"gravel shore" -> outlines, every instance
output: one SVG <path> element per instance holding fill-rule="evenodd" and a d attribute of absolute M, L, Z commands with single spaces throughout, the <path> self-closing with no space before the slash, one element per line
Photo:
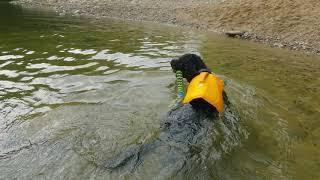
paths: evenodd
<path fill-rule="evenodd" d="M 284 48 L 302 51 L 309 53 L 320 54 L 320 22 L 317 17 L 320 17 L 320 1 L 316 0 L 306 0 L 302 2 L 295 0 L 269 0 L 266 2 L 263 0 L 160 0 L 76 0 L 17 0 L 12 3 L 28 7 L 36 7 L 52 9 L 61 15 L 87 16 L 99 18 L 108 17 L 140 21 L 148 21 L 164 23 L 190 27 L 197 29 L 212 31 L 223 34 L 230 31 L 238 31 L 243 32 L 238 38 L 249 40 L 266 44 L 273 47 Z"/>

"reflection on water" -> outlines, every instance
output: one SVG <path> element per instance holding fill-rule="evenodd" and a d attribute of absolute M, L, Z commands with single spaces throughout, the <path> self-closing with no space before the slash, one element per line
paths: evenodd
<path fill-rule="evenodd" d="M 0 3 L 0 175 L 0 179 L 16 178 L 21 179 L 45 178 L 54 179 L 104 179 L 153 177 L 157 164 L 145 164 L 139 172 L 128 177 L 122 174 L 113 174 L 100 167 L 104 161 L 127 148 L 130 144 L 147 141 L 158 135 L 159 121 L 168 110 L 168 106 L 174 97 L 172 85 L 174 78 L 169 66 L 170 59 L 187 52 L 194 52 L 202 55 L 210 67 L 228 81 L 226 89 L 233 106 L 233 111 L 244 121 L 232 128 L 233 124 L 225 124 L 218 120 L 209 132 L 210 136 L 203 145 L 202 157 L 191 159 L 187 170 L 180 179 L 191 179 L 198 177 L 220 179 L 269 179 L 311 179 L 319 176 L 319 163 L 320 152 L 317 148 L 320 129 L 317 120 L 319 116 L 320 58 L 290 53 L 286 51 L 266 48 L 252 43 L 226 39 L 212 35 L 152 24 L 139 24 L 110 20 L 98 21 L 76 18 L 58 17 L 53 14 L 36 10 L 29 10 Z M 248 135 L 248 139 L 241 139 L 238 135 L 242 133 Z M 230 132 L 230 129 L 238 129 L 241 133 Z"/>
<path fill-rule="evenodd" d="M 125 70 L 136 71 L 144 70 L 163 71 L 169 69 L 168 61 L 173 57 L 194 49 L 182 46 L 189 39 L 184 35 L 174 31 L 169 35 L 161 29 L 150 29 L 141 25 L 130 25 L 114 22 L 104 22 L 106 27 L 101 26 L 96 23 L 91 23 L 77 19 L 63 19 L 44 12 L 40 16 L 38 11 L 27 10 L 19 15 L 20 8 L 1 4 L 7 12 L 17 12 L 18 14 L 9 16 L 5 11 L 6 16 L 2 17 L 4 26 L 1 26 L 1 51 L 0 58 L 1 98 L 8 103 L 1 103 L 0 119 L 2 119 L 1 128 L 8 128 L 13 122 L 25 115 L 37 113 L 39 108 L 47 110 L 62 104 L 66 103 L 66 98 L 77 93 L 104 89 L 111 84 L 124 83 L 132 81 L 119 79 L 119 73 Z M 153 35 L 153 31 L 158 31 L 157 36 Z M 25 107 L 23 112 L 21 106 Z M 72 102 L 82 101 L 81 99 Z M 7 20 L 12 18 L 12 22 Z"/>

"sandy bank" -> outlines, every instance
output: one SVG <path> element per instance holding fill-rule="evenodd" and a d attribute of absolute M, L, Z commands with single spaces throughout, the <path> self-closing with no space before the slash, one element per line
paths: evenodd
<path fill-rule="evenodd" d="M 205 30 L 209 30 L 221 33 L 232 30 L 238 30 L 247 32 L 239 38 L 256 41 L 267 44 L 274 47 L 286 48 L 294 50 L 298 50 L 320 54 L 320 21 L 318 20 L 320 16 L 320 0 L 267 0 L 269 1 L 261 0 L 193 0 L 135 0 L 69 0 L 19 0 L 14 2 L 24 6 L 41 7 L 53 9 L 61 15 L 69 14 L 79 16 L 93 16 L 98 18 L 105 17 L 109 17 L 142 21 L 150 21 L 181 25 Z"/>

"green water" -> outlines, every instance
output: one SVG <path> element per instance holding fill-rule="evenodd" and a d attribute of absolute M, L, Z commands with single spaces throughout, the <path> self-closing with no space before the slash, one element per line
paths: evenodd
<path fill-rule="evenodd" d="M 207 179 L 201 174 L 209 174 L 211 179 L 320 179 L 320 152 L 319 147 L 320 127 L 320 57 L 301 54 L 278 49 L 273 49 L 253 43 L 219 37 L 214 34 L 192 31 L 187 29 L 149 23 L 137 23 L 118 20 L 97 20 L 74 17 L 60 17 L 53 13 L 35 9 L 26 9 L 0 2 L 0 179 L 135 179 L 164 178 L 154 172 L 153 165 L 145 165 L 142 170 L 130 175 L 111 173 L 100 166 L 107 159 L 122 151 L 132 143 L 143 142 L 157 134 L 160 120 L 169 109 L 168 107 L 175 97 L 173 85 L 174 77 L 170 70 L 169 60 L 182 54 L 193 52 L 201 55 L 211 69 L 228 81 L 227 92 L 235 110 L 241 119 L 242 128 L 249 135 L 238 143 L 233 143 L 232 139 L 224 143 L 221 153 L 209 152 L 209 158 L 204 168 L 193 167 L 182 179 Z M 239 138 L 230 136 L 234 140 Z"/>

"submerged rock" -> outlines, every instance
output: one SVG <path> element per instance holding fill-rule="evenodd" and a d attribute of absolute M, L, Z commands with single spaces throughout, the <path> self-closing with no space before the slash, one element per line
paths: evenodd
<path fill-rule="evenodd" d="M 224 35 L 227 35 L 229 37 L 234 37 L 232 38 L 237 37 L 241 37 L 246 33 L 243 31 L 228 31 L 224 33 L 226 34 Z"/>

